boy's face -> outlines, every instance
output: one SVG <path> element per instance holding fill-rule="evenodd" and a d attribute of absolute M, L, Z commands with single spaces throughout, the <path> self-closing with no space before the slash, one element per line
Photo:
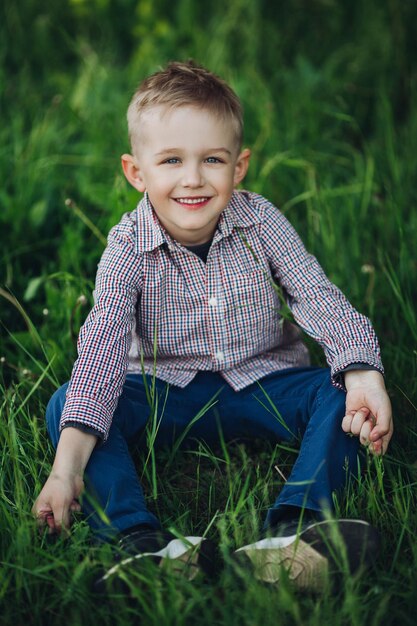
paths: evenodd
<path fill-rule="evenodd" d="M 140 143 L 137 147 L 135 156 L 122 155 L 122 163 L 125 175 L 131 184 L 141 192 L 147 191 L 153 207 L 162 225 L 173 238 L 183 245 L 192 245 L 209 241 L 215 230 L 220 215 L 228 203 L 234 188 L 244 177 L 248 168 L 250 152 L 246 150 L 239 152 L 232 123 L 222 120 L 204 109 L 188 106 L 171 109 L 161 106 L 142 113 L 139 130 Z"/>

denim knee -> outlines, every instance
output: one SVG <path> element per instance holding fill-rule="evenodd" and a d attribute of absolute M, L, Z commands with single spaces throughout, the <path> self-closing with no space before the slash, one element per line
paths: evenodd
<path fill-rule="evenodd" d="M 66 383 L 58 389 L 52 396 L 47 406 L 45 418 L 46 418 L 47 429 L 52 443 L 55 449 L 58 443 L 60 432 L 59 425 L 60 427 L 60 420 L 66 398 L 66 394 L 68 383 Z"/>

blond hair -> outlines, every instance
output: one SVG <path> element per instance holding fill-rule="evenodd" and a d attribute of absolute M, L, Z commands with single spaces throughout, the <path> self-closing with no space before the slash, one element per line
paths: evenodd
<path fill-rule="evenodd" d="M 201 66 L 191 61 L 185 63 L 171 62 L 166 68 L 147 77 L 138 87 L 131 100 L 127 113 L 129 136 L 133 152 L 139 141 L 139 120 L 142 113 L 151 107 L 164 105 L 170 108 L 176 108 L 182 106 L 194 106 L 206 110 L 223 119 L 229 120 L 234 127 L 237 143 L 240 149 L 243 137 L 243 114 L 240 100 L 228 84 L 222 79 Z"/>

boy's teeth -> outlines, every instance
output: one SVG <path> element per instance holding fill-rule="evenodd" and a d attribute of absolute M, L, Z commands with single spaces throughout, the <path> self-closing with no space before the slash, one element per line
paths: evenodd
<path fill-rule="evenodd" d="M 201 197 L 199 198 L 178 198 L 178 201 L 182 203 L 189 204 L 197 204 L 205 201 L 208 199 L 205 197 Z"/>

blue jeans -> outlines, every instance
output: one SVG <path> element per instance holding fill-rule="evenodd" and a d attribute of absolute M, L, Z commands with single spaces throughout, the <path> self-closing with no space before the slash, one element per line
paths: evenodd
<path fill-rule="evenodd" d="M 234 391 L 217 372 L 200 372 L 185 389 L 169 385 L 156 378 L 155 383 L 159 398 L 159 410 L 158 420 L 162 416 L 155 442 L 155 448 L 172 445 L 206 403 L 216 396 L 214 404 L 189 429 L 184 440 L 184 445 L 191 445 L 195 439 L 205 440 L 210 446 L 219 441 L 219 427 L 225 441 L 239 438 L 262 438 L 271 442 L 292 441 L 298 436 L 302 437 L 299 454 L 288 479 L 267 515 L 265 527 L 277 523 L 284 506 L 304 507 L 319 512 L 325 508 L 332 509 L 332 492 L 343 489 L 349 474 L 358 472 L 358 439 L 350 437 L 341 430 L 341 422 L 345 412 L 345 393 L 335 388 L 331 383 L 329 369 L 308 367 L 287 369 L 267 376 L 238 392 Z M 88 497 L 83 499 L 82 507 L 90 525 L 97 535 L 106 538 L 135 525 L 145 523 L 159 529 L 159 521 L 147 508 L 144 496 L 128 447 L 142 438 L 151 412 L 143 379 L 141 375 L 128 375 L 115 413 L 107 442 L 95 448 L 86 467 L 85 475 Z M 66 384 L 51 397 L 46 414 L 48 430 L 54 447 L 58 444 L 60 416 L 65 402 Z M 94 501 L 104 510 L 107 521 L 90 502 Z"/>

